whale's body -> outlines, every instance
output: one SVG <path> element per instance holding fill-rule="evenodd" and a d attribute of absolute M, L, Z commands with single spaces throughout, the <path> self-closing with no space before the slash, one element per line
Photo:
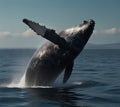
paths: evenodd
<path fill-rule="evenodd" d="M 32 86 L 51 85 L 51 83 L 53 83 L 62 71 L 65 71 L 64 75 L 63 82 L 64 83 L 68 80 L 71 74 L 74 63 L 74 59 L 77 57 L 84 47 L 93 31 L 94 27 L 95 24 L 93 20 L 85 21 L 81 24 L 72 28 L 64 30 L 58 34 L 56 34 L 54 30 L 47 29 L 45 32 L 41 32 L 45 29 L 42 29 L 42 31 L 39 30 L 41 30 L 41 26 L 36 23 L 26 19 L 24 19 L 23 22 L 25 23 L 31 28 L 39 35 L 43 35 L 41 36 L 43 37 L 49 40 L 49 41 L 42 46 L 34 55 L 31 60 L 28 66 L 26 73 L 26 83 L 28 86 Z M 45 26 L 44 28 L 46 29 Z"/>

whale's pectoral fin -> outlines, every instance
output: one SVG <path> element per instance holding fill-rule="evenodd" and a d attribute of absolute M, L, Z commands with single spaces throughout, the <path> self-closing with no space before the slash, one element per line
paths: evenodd
<path fill-rule="evenodd" d="M 70 76 L 72 72 L 72 70 L 74 63 L 73 61 L 72 61 L 68 63 L 65 70 L 63 81 L 63 83 L 66 83 Z"/>
<path fill-rule="evenodd" d="M 55 31 L 56 30 L 53 30 L 49 29 L 44 26 L 42 26 L 37 23 L 27 19 L 23 19 L 23 22 L 26 24 L 34 31 L 39 35 L 40 35 L 50 41 L 56 44 L 61 48 L 67 48 L 68 45 L 67 44 L 66 40 L 58 35 Z"/>

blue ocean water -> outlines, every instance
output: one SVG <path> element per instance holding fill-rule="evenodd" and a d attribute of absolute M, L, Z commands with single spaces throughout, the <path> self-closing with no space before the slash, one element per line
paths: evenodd
<path fill-rule="evenodd" d="M 78 57 L 75 61 L 75 63 L 72 74 L 70 78 L 70 79 L 66 85 L 61 85 L 60 83 L 62 78 L 62 74 L 61 76 L 57 81 L 53 87 L 34 87 L 30 88 L 16 87 L 7 87 L 13 82 L 18 83 L 24 74 L 26 68 L 28 63 L 32 56 L 35 51 L 34 49 L 1 49 L 0 52 L 0 107 L 120 107 L 120 50 L 84 50 Z"/>

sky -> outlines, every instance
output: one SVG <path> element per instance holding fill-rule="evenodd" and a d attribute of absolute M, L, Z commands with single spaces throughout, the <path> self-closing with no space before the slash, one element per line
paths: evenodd
<path fill-rule="evenodd" d="M 83 20 L 94 19 L 96 23 L 94 32 L 89 41 L 89 43 L 96 44 L 103 44 L 120 43 L 120 5 L 120 0 L 0 0 L 0 48 L 36 48 L 38 47 L 45 42 L 45 39 L 37 35 L 31 30 L 22 22 L 23 18 L 26 18 L 42 24 L 47 26 L 48 28 L 52 28 L 59 32 L 63 30 L 81 23 Z"/>

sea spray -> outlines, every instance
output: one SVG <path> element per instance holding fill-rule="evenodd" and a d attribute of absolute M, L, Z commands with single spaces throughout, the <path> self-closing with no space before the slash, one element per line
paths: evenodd
<path fill-rule="evenodd" d="M 26 86 L 25 81 L 25 79 L 26 71 L 18 84 L 19 87 L 25 87 Z"/>
<path fill-rule="evenodd" d="M 25 79 L 26 71 L 23 76 L 21 78 L 19 82 L 17 82 L 14 80 L 9 84 L 2 87 L 15 88 L 52 88 L 52 86 L 27 86 L 25 82 Z"/>
<path fill-rule="evenodd" d="M 63 73 L 61 73 L 61 75 L 57 78 L 56 82 L 49 86 L 33 86 L 35 85 L 31 86 L 27 86 L 25 80 L 26 72 L 25 72 L 22 77 L 21 77 L 19 81 L 16 82 L 14 78 L 13 80 L 10 84 L 4 85 L 3 86 L 3 87 L 14 88 L 67 88 L 65 87 L 69 88 L 68 87 L 78 86 L 82 84 L 82 82 L 80 81 L 72 81 L 66 84 L 62 84 L 61 80 L 62 80 Z"/>
<path fill-rule="evenodd" d="M 19 82 L 15 82 L 14 79 L 9 85 L 8 83 L 7 87 L 11 87 L 12 89 L 12 87 L 25 88 L 26 87 L 25 80 L 26 71 L 23 76 L 21 78 Z"/>

